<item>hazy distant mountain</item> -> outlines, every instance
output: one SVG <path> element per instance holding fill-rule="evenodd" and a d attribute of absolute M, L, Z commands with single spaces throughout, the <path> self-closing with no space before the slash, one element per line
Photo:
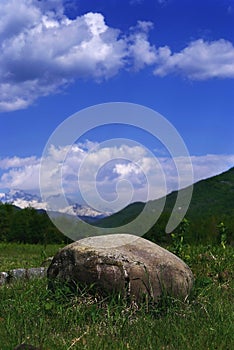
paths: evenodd
<path fill-rule="evenodd" d="M 15 189 L 13 189 L 6 193 L 0 193 L 0 201 L 4 203 L 11 203 L 18 207 L 23 209 L 23 208 L 31 206 L 37 209 L 44 209 L 45 205 L 46 204 L 43 204 L 39 196 L 32 194 L 27 193 L 21 190 Z"/>
<path fill-rule="evenodd" d="M 36 209 L 47 209 L 47 203 L 43 202 L 38 195 L 34 194 L 27 193 L 21 190 L 14 189 L 6 193 L 0 193 L 0 201 L 3 203 L 10 203 L 22 209 L 28 207 L 32 207 Z M 65 214 L 71 215 L 75 215 L 81 218 L 85 219 L 87 218 L 92 221 L 92 219 L 97 220 L 105 217 L 111 214 L 107 212 L 102 213 L 88 206 L 78 204 L 73 202 L 72 200 L 68 199 L 68 206 L 58 209 L 58 212 Z M 57 200 L 56 196 L 52 197 L 54 198 L 50 198 L 50 201 Z"/>

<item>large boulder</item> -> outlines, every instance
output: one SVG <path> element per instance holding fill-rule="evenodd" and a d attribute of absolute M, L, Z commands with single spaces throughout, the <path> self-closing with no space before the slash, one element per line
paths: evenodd
<path fill-rule="evenodd" d="M 49 267 L 47 273 L 50 288 L 55 288 L 57 282 L 72 285 L 95 285 L 102 294 L 106 294 L 116 292 L 133 299 L 138 300 L 147 295 L 157 301 L 162 294 L 168 294 L 174 297 L 185 298 L 189 293 L 192 287 L 193 281 L 193 276 L 191 270 L 183 261 L 173 254 L 159 246 L 145 239 L 133 235 L 125 234 L 113 234 L 115 235 L 96 236 L 79 240 L 65 247 L 56 254 Z"/>

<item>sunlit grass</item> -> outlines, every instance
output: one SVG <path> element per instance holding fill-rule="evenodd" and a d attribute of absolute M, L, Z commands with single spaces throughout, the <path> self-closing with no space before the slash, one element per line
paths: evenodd
<path fill-rule="evenodd" d="M 106 298 L 92 294 L 90 290 L 78 290 L 77 295 L 69 294 L 66 288 L 57 290 L 54 294 L 47 289 L 47 279 L 36 279 L 28 282 L 20 281 L 0 288 L 0 350 L 11 350 L 18 344 L 23 342 L 33 344 L 46 350 L 91 349 L 100 350 L 153 349 L 162 349 L 178 350 L 189 349 L 232 350 L 234 342 L 233 273 L 233 263 L 234 253 L 233 248 L 229 247 L 225 250 L 219 247 L 188 247 L 184 247 L 188 262 L 196 278 L 194 289 L 190 297 L 184 302 L 172 299 L 164 298 L 156 305 L 149 302 L 140 305 L 124 300 L 117 296 Z M 29 264 L 36 262 L 36 260 L 28 258 Z M 53 253 L 53 247 L 48 252 Z"/>
<path fill-rule="evenodd" d="M 34 244 L 28 244 L 6 243 L 0 243 L 0 271 L 7 271 L 11 269 L 19 268 L 38 267 L 49 257 L 54 255 L 59 249 L 62 245 L 51 244 L 46 246 Z"/>

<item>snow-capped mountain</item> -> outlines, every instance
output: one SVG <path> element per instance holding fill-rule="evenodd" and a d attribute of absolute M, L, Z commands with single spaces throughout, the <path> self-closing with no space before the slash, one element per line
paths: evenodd
<path fill-rule="evenodd" d="M 13 189 L 6 193 L 0 193 L 0 202 L 5 203 L 10 203 L 22 209 L 28 207 L 32 207 L 36 209 L 42 209 L 46 210 L 49 206 L 48 203 L 43 202 L 38 195 L 34 194 L 27 193 L 21 190 L 17 190 Z M 61 208 L 58 207 L 58 212 L 70 215 L 75 215 L 82 218 L 90 218 L 97 219 L 105 217 L 110 215 L 112 213 L 106 212 L 101 212 L 94 209 L 88 206 L 75 203 L 72 200 L 68 199 L 68 206 Z M 57 201 L 60 199 L 56 196 L 54 196 L 49 198 L 49 202 Z"/>
<path fill-rule="evenodd" d="M 106 213 L 102 213 L 91 208 L 92 207 L 85 206 L 75 203 L 64 208 L 59 210 L 61 213 L 65 213 L 70 215 L 74 215 L 74 214 L 80 217 L 84 217 L 86 216 L 95 218 L 99 218 L 104 217 L 110 215 L 110 213 L 104 212 Z"/>
<path fill-rule="evenodd" d="M 34 194 L 30 194 L 18 189 L 13 189 L 6 193 L 0 193 L 0 201 L 3 203 L 10 203 L 15 205 L 18 207 L 22 208 L 22 209 L 26 207 L 32 207 L 36 209 L 44 209 L 46 208 L 46 204 L 41 201 L 40 197 Z"/>

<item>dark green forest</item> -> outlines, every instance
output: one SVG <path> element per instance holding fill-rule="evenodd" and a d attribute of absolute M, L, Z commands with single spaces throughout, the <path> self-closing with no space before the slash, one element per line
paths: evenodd
<path fill-rule="evenodd" d="M 46 213 L 46 212 L 34 209 L 30 207 L 24 209 L 20 209 L 11 204 L 6 203 L 4 204 L 0 203 L 0 241 L 8 242 L 49 244 L 52 243 L 70 243 L 69 239 L 64 236 L 52 223 Z"/>

